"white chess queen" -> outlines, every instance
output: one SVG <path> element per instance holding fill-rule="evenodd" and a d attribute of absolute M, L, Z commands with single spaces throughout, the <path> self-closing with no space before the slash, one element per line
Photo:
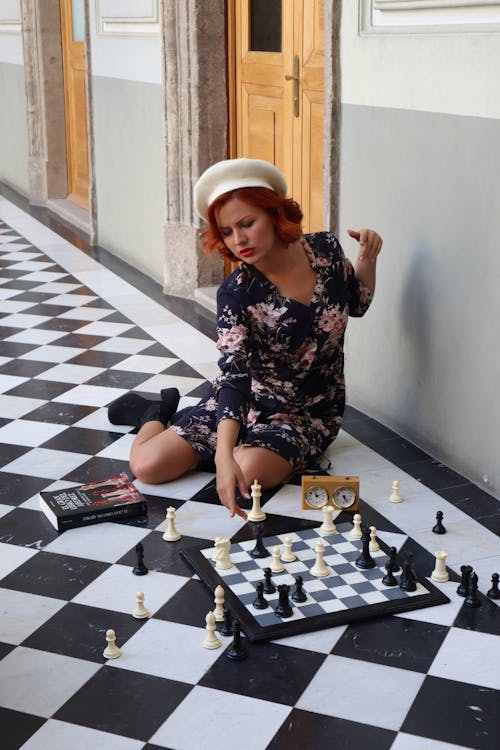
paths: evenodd
<path fill-rule="evenodd" d="M 206 253 L 215 252 L 240 264 L 218 289 L 218 343 L 220 372 L 200 403 L 176 417 L 168 428 L 168 409 L 148 407 L 151 411 L 139 418 L 139 430 L 132 446 L 130 462 L 134 475 L 147 483 L 163 483 L 177 478 L 202 459 L 215 459 L 217 489 L 221 503 L 234 515 L 247 516 L 236 502 L 236 490 L 249 499 L 248 488 L 256 476 L 264 490 L 285 482 L 292 473 L 318 467 L 320 458 L 339 431 L 344 408 L 343 339 L 349 315 L 360 317 L 367 309 L 374 293 L 376 261 L 383 241 L 372 229 L 348 230 L 351 237 L 359 243 L 354 267 L 346 257 L 336 238 L 327 231 L 304 235 L 301 228 L 302 212 L 295 200 L 286 197 L 287 185 L 284 177 L 274 165 L 257 159 L 235 159 L 217 163 L 205 171 L 195 186 L 194 201 L 199 214 L 208 224 L 200 239 Z M 110 419 L 124 418 L 128 393 L 109 407 Z"/>

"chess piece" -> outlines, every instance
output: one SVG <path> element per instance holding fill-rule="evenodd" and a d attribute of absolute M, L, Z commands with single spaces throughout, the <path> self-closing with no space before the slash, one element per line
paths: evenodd
<path fill-rule="evenodd" d="M 285 568 L 281 562 L 281 551 L 279 546 L 273 547 L 272 554 L 273 560 L 271 566 L 271 571 L 274 573 L 281 573 L 285 571 Z"/>
<path fill-rule="evenodd" d="M 271 554 L 264 545 L 263 540 L 263 533 L 264 527 L 261 521 L 256 524 L 256 544 L 254 548 L 250 553 L 253 558 L 260 559 L 267 557 Z"/>
<path fill-rule="evenodd" d="M 140 541 L 135 547 L 136 557 L 136 564 L 132 571 L 136 575 L 140 576 L 148 574 L 148 569 L 144 563 L 144 549 L 143 545 Z"/>
<path fill-rule="evenodd" d="M 392 567 L 392 572 L 394 573 L 398 573 L 401 569 L 399 564 L 397 560 L 397 551 L 396 547 L 390 547 L 389 549 L 388 556 L 391 561 Z"/>
<path fill-rule="evenodd" d="M 462 565 L 460 569 L 461 571 L 461 582 L 457 588 L 456 592 L 459 596 L 466 597 L 469 585 L 469 580 L 470 576 L 473 571 L 472 566 L 468 565 Z"/>
<path fill-rule="evenodd" d="M 257 597 L 253 602 L 253 606 L 257 609 L 261 610 L 266 609 L 269 605 L 268 601 L 264 598 L 264 583 L 259 581 L 256 585 Z"/>
<path fill-rule="evenodd" d="M 206 616 L 206 634 L 205 638 L 202 643 L 203 646 L 208 649 L 214 649 L 218 648 L 222 645 L 220 640 L 215 633 L 216 625 L 215 616 L 213 612 L 208 612 Z"/>
<path fill-rule="evenodd" d="M 282 618 L 287 618 L 291 617 L 293 613 L 293 609 L 290 603 L 289 596 L 290 586 L 286 584 L 282 584 L 278 586 L 279 597 L 279 601 L 277 606 L 275 609 L 275 614 Z"/>
<path fill-rule="evenodd" d="M 443 512 L 441 511 L 437 511 L 436 516 L 436 521 L 437 521 L 435 525 L 432 529 L 433 533 L 438 534 L 442 534 L 446 533 L 446 529 L 443 524 L 442 522 L 443 516 Z"/>
<path fill-rule="evenodd" d="M 380 546 L 378 542 L 376 534 L 377 534 L 377 531 L 375 526 L 371 526 L 369 527 L 370 531 L 370 535 L 369 550 L 371 552 L 376 552 L 380 550 Z"/>
<path fill-rule="evenodd" d="M 292 600 L 299 603 L 303 603 L 307 600 L 307 596 L 303 589 L 303 580 L 302 576 L 298 575 L 295 578 L 295 588 L 291 596 Z"/>
<path fill-rule="evenodd" d="M 272 573 L 271 568 L 264 568 L 264 587 L 263 591 L 267 594 L 271 594 L 276 592 L 276 588 L 273 583 L 271 579 Z"/>
<path fill-rule="evenodd" d="M 110 629 L 106 631 L 106 637 L 107 645 L 103 652 L 103 657 L 107 659 L 113 659 L 117 658 L 121 656 L 121 652 L 119 648 L 116 644 L 116 635 L 114 629 Z"/>
<path fill-rule="evenodd" d="M 402 567 L 402 572 L 399 585 L 401 589 L 405 591 L 412 592 L 416 590 L 416 576 L 413 565 L 412 558 L 413 560 L 413 555 L 409 554 L 405 561 L 403 562 Z"/>
<path fill-rule="evenodd" d="M 491 579 L 492 586 L 490 590 L 486 594 L 489 599 L 495 600 L 500 599 L 499 580 L 499 573 L 493 573 Z"/>
<path fill-rule="evenodd" d="M 224 589 L 220 584 L 215 588 L 214 595 L 214 604 L 215 602 L 214 614 L 216 622 L 222 622 L 224 619 L 224 602 L 225 594 Z"/>
<path fill-rule="evenodd" d="M 225 605 L 224 610 L 224 619 L 222 624 L 219 628 L 220 634 L 224 636 L 231 636 L 233 632 L 233 619 L 230 611 Z"/>
<path fill-rule="evenodd" d="M 465 605 L 476 608 L 481 606 L 481 601 L 477 593 L 478 589 L 478 577 L 476 573 L 472 572 L 469 578 L 469 583 L 465 600 Z"/>
<path fill-rule="evenodd" d="M 297 558 L 295 554 L 292 549 L 292 539 L 289 535 L 284 540 L 284 550 L 281 556 L 281 560 L 288 563 L 296 561 Z"/>
<path fill-rule="evenodd" d="M 144 605 L 144 592 L 137 592 L 136 597 L 136 606 L 132 613 L 133 617 L 137 619 L 144 619 L 150 617 L 150 613 Z"/>
<path fill-rule="evenodd" d="M 226 656 L 231 659 L 239 661 L 244 659 L 248 656 L 248 652 L 241 640 L 241 628 L 240 624 L 238 620 L 234 620 L 233 625 L 233 641 L 230 647 L 226 653 Z"/>
<path fill-rule="evenodd" d="M 322 540 L 318 539 L 315 547 L 316 559 L 315 563 L 310 570 L 311 575 L 318 577 L 324 577 L 329 576 L 330 572 L 324 562 L 324 544 Z"/>
<path fill-rule="evenodd" d="M 323 522 L 319 528 L 317 532 L 323 536 L 333 535 L 337 533 L 337 529 L 334 523 L 333 518 L 333 514 L 334 510 L 331 505 L 324 505 L 322 509 L 323 515 Z"/>
<path fill-rule="evenodd" d="M 366 524 L 362 524 L 362 550 L 360 556 L 356 559 L 355 564 L 358 568 L 365 569 L 369 569 L 373 568 L 377 565 L 370 554 L 369 548 L 370 540 L 370 528 Z"/>
<path fill-rule="evenodd" d="M 252 508 L 247 517 L 249 521 L 256 522 L 260 522 L 266 519 L 266 515 L 264 511 L 263 512 L 260 505 L 261 491 L 261 485 L 255 479 L 251 487 Z"/>
<path fill-rule="evenodd" d="M 176 530 L 174 521 L 175 517 L 175 508 L 171 506 L 167 508 L 166 518 L 167 522 L 167 528 L 162 537 L 165 541 L 171 541 L 169 542 L 177 541 L 181 538 L 181 534 Z"/>
<path fill-rule="evenodd" d="M 389 498 L 390 501 L 394 503 L 398 503 L 402 502 L 403 498 L 401 496 L 399 491 L 400 489 L 400 485 L 398 480 L 394 480 L 392 483 L 392 492 Z"/>
<path fill-rule="evenodd" d="M 229 552 L 231 545 L 230 539 L 226 537 L 218 537 L 216 541 L 216 568 L 220 570 L 226 570 L 234 567 L 233 563 L 230 556 Z"/>
<path fill-rule="evenodd" d="M 398 584 L 397 580 L 393 574 L 394 572 L 395 548 L 391 548 L 394 549 L 394 556 L 390 555 L 388 560 L 385 566 L 386 574 L 382 579 L 382 583 L 386 586 L 392 587 Z"/>
<path fill-rule="evenodd" d="M 214 540 L 214 545 L 211 559 L 215 562 L 216 561 L 217 549 L 217 541 L 223 538 L 224 537 L 218 536 L 216 536 Z"/>
<path fill-rule="evenodd" d="M 358 540 L 362 539 L 362 534 L 361 527 L 362 519 L 360 514 L 355 514 L 353 517 L 353 528 L 347 535 L 348 539 L 353 540 Z"/>
<path fill-rule="evenodd" d="M 438 582 L 445 582 L 449 580 L 449 575 L 446 569 L 446 560 L 448 553 L 444 551 L 436 551 L 435 556 L 436 560 L 435 567 L 431 574 L 431 579 Z"/>

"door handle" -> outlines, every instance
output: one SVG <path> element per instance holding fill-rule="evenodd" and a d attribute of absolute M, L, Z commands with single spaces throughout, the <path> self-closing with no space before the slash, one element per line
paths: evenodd
<path fill-rule="evenodd" d="M 285 74 L 285 80 L 293 80 L 293 94 L 294 116 L 299 117 L 300 102 L 299 99 L 300 73 L 300 63 L 299 56 L 295 54 L 293 65 L 293 75 Z"/>

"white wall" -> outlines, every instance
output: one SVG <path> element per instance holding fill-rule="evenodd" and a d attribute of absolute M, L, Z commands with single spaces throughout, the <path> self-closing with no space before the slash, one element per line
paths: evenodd
<path fill-rule="evenodd" d="M 493 494 L 500 496 L 500 351 L 498 325 L 500 318 L 500 256 L 497 239 L 500 234 L 500 90 L 496 81 L 500 63 L 500 36 L 495 25 L 485 31 L 413 29 L 381 34 L 359 25 L 358 2 L 343 3 L 342 32 L 342 106 L 340 216 L 341 238 L 349 255 L 352 246 L 344 233 L 348 227 L 373 226 L 385 237 L 379 265 L 376 298 L 366 318 L 352 322 L 347 349 L 348 400 L 398 431 Z"/>

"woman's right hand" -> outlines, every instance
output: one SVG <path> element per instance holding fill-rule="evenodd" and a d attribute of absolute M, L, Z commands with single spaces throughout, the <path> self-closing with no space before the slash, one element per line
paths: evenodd
<path fill-rule="evenodd" d="M 238 488 L 242 496 L 246 498 L 250 497 L 248 490 L 245 484 L 243 474 L 239 465 L 233 456 L 226 456 L 221 459 L 216 456 L 216 488 L 221 503 L 228 508 L 232 519 L 236 514 L 247 520 L 247 513 L 236 503 L 236 488 Z"/>

